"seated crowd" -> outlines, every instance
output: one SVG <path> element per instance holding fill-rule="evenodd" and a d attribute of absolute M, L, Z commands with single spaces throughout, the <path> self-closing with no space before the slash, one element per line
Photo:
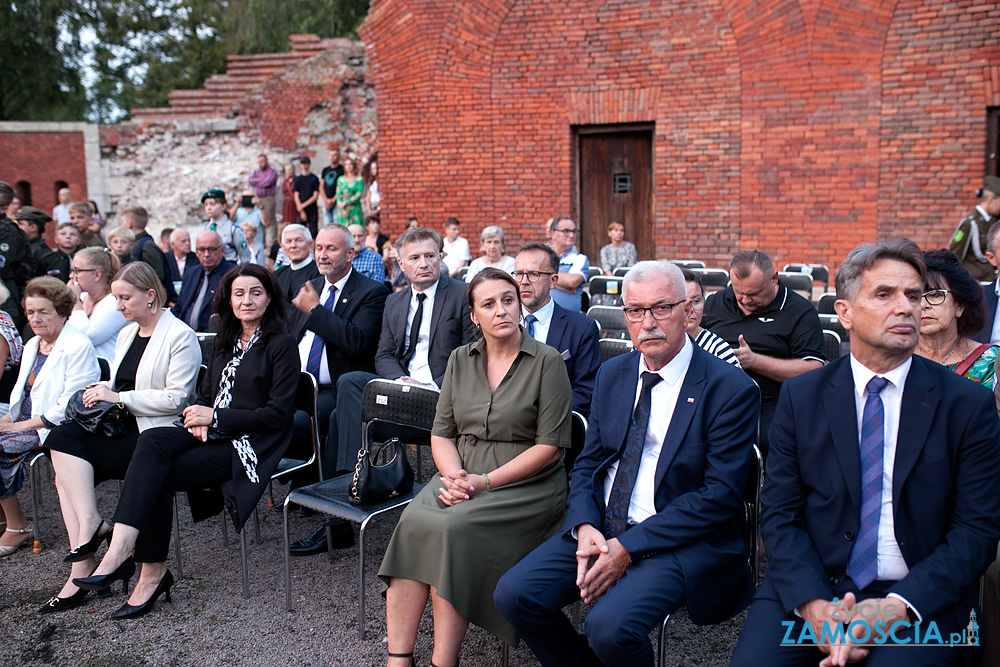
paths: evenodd
<path fill-rule="evenodd" d="M 923 252 L 905 239 L 856 247 L 836 273 L 836 313 L 850 337 L 850 355 L 826 360 L 818 311 L 784 284 L 766 253 L 744 249 L 731 258 L 729 286 L 707 297 L 700 275 L 663 260 L 638 261 L 620 223 L 610 225 L 605 271 L 626 268 L 621 288 L 622 315 L 633 350 L 601 362 L 598 325 L 579 311 L 590 260 L 577 251 L 577 223 L 563 215 L 546 222 L 549 243 L 528 242 L 508 255 L 502 228 L 482 229 L 480 258 L 473 261 L 456 219 L 448 218 L 446 233 L 411 225 L 390 245 L 375 220 L 361 226 L 359 213 L 311 231 L 309 224 L 286 224 L 270 260 L 257 245 L 264 233 L 252 216 L 231 222 L 224 193 L 210 189 L 201 199 L 209 220 L 194 238 L 173 229 L 166 252 L 149 243 L 144 209 L 126 210 L 122 227 L 102 235 L 90 228 L 89 206 L 69 206 L 71 221 L 56 228 L 57 250 L 38 247 L 45 222 L 36 208 L 18 214 L 19 252 L 36 277 L 0 274 L 0 327 L 7 413 L 0 422 L 0 558 L 31 542 L 33 528 L 17 500 L 31 454 L 50 456 L 68 541 L 68 578 L 38 612 L 62 612 L 112 593 L 119 580 L 126 598 L 111 618 L 142 617 L 175 582 L 167 564 L 174 493 L 186 492 L 196 521 L 226 510 L 237 531 L 243 529 L 283 457 L 309 458 L 310 417 L 293 409 L 301 372 L 316 378 L 324 479 L 352 473 L 362 445 L 362 395 L 375 377 L 433 388 L 440 396 L 429 443 L 438 474 L 404 509 L 378 572 L 386 602 L 389 667 L 411 666 L 420 620 L 430 599 L 434 626 L 433 666 L 457 665 L 469 622 L 514 645 L 522 638 L 543 665 L 652 665 L 650 632 L 682 605 L 697 624 L 719 623 L 751 606 L 731 664 L 829 665 L 894 663 L 899 655 L 863 634 L 891 630 L 901 644 L 934 621 L 945 636 L 966 626 L 1000 539 L 1000 420 L 994 400 L 996 346 L 977 342 L 992 332 L 981 287 L 948 251 Z M 759 528 L 770 566 L 758 592 L 747 561 L 750 536 L 743 500 L 754 487 L 755 444 L 767 461 Z M 353 526 L 329 516 L 290 550 L 301 557 L 354 544 Z M 74 413 L 106 404 L 122 405 L 124 417 L 113 435 L 94 431 Z M 913 665 L 958 664 L 961 652 L 925 641 L 905 654 Z M 123 480 L 119 502 L 108 522 L 97 509 L 96 484 Z M 591 605 L 580 633 L 562 608 L 578 600 Z M 573 412 L 590 421 L 581 447 L 573 451 Z M 0 182 L 0 210 L 5 210 L 13 190 Z M 317 480 L 297 473 L 292 487 Z"/>

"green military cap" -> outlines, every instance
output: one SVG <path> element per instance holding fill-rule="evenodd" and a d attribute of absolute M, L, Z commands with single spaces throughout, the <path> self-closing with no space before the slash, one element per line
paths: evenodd
<path fill-rule="evenodd" d="M 217 189 L 212 189 L 207 191 L 202 195 L 201 200 L 202 204 L 207 199 L 211 198 L 225 201 L 226 197 L 225 193 L 221 190 Z"/>
<path fill-rule="evenodd" d="M 43 224 L 52 220 L 51 216 L 45 212 L 32 206 L 23 206 L 13 217 L 16 219 L 21 220 L 21 219 Z"/>
<path fill-rule="evenodd" d="M 1000 197 L 1000 177 L 994 176 L 986 176 L 984 179 L 983 189 L 992 193 Z"/>

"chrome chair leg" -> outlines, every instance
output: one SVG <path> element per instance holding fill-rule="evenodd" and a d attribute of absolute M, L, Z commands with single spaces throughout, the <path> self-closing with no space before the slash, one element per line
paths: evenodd
<path fill-rule="evenodd" d="M 657 667 L 664 667 L 667 665 L 666 658 L 666 643 L 665 641 L 666 637 L 665 632 L 667 624 L 670 618 L 670 614 L 667 614 L 664 618 L 660 628 L 657 654 L 658 658 L 657 663 Z"/>
<path fill-rule="evenodd" d="M 260 526 L 259 514 L 256 507 L 255 508 L 253 514 L 255 522 L 255 532 L 256 544 L 259 546 L 262 542 Z"/>
<path fill-rule="evenodd" d="M 230 545 L 229 542 L 226 512 L 224 510 L 220 515 L 222 532 L 224 545 L 227 549 Z"/>
<path fill-rule="evenodd" d="M 509 667 L 509 652 L 510 646 L 505 642 L 501 640 L 502 648 L 502 656 L 501 661 L 502 667 Z"/>
<path fill-rule="evenodd" d="M 178 573 L 178 579 L 184 578 L 180 544 L 180 535 L 179 508 L 176 494 L 174 494 L 173 503 L 173 511 L 174 531 L 173 538 L 176 564 Z"/>
<path fill-rule="evenodd" d="M 243 529 L 239 531 L 241 556 L 241 568 L 242 590 L 243 597 L 248 600 L 250 596 L 249 592 L 247 568 L 247 562 L 246 527 L 245 524 Z"/>
<path fill-rule="evenodd" d="M 292 612 L 291 593 L 290 560 L 290 545 L 288 516 L 290 504 L 287 495 L 283 504 L 283 554 L 285 585 L 285 603 L 286 611 Z"/>
<path fill-rule="evenodd" d="M 359 638 L 364 641 L 365 635 L 365 628 L 366 624 L 365 619 L 365 560 L 366 530 L 370 517 L 361 523 L 359 534 Z M 328 528 L 327 534 L 329 539 L 330 532 Z"/>

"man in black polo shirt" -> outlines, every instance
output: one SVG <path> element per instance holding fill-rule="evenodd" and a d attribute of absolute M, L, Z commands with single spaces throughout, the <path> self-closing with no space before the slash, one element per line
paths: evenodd
<path fill-rule="evenodd" d="M 757 250 L 743 250 L 734 255 L 730 265 L 730 286 L 706 300 L 702 326 L 727 341 L 732 347 L 745 371 L 759 385 L 761 393 L 760 445 L 762 453 L 766 454 L 769 442 L 768 435 L 781 384 L 784 380 L 820 367 L 824 364 L 822 330 L 817 311 L 807 300 L 782 285 L 768 255 Z"/>

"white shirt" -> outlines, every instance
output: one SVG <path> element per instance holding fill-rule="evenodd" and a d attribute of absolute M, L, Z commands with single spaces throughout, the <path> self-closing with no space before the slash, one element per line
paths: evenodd
<path fill-rule="evenodd" d="M 996 344 L 1000 343 L 1000 307 L 998 307 L 994 317 L 990 339 L 990 343 Z M 1000 298 L 1000 278 L 993 284 L 994 289 Z"/>
<path fill-rule="evenodd" d="M 310 256 L 300 262 L 294 262 L 290 263 L 291 270 L 297 271 L 307 266 L 314 261 L 314 259 L 311 250 L 310 252 Z"/>
<path fill-rule="evenodd" d="M 627 520 L 629 524 L 639 523 L 655 514 L 655 475 L 658 458 L 678 400 L 683 379 L 688 369 L 693 353 L 693 345 L 689 336 L 685 336 L 683 348 L 662 368 L 655 372 L 663 379 L 651 389 L 651 409 L 641 458 L 629 505 Z M 604 501 L 607 506 L 618 465 L 617 460 L 608 469 L 604 486 Z M 642 388 L 642 373 L 648 371 L 643 355 L 639 355 L 639 364 L 633 412 L 639 400 Z"/>
<path fill-rule="evenodd" d="M 522 317 L 525 318 L 530 314 L 534 315 L 537 320 L 534 325 L 534 338 L 538 341 L 548 343 L 548 335 L 554 310 L 554 302 L 550 297 L 546 304 L 533 313 L 529 313 L 527 309 L 522 306 Z M 526 330 L 528 326 L 525 324 Z"/>
<path fill-rule="evenodd" d="M 52 211 L 52 216 L 57 222 L 57 224 L 64 222 L 71 222 L 68 206 L 63 204 L 57 204 Z"/>
<path fill-rule="evenodd" d="M 466 274 L 465 282 L 470 283 L 475 275 L 487 267 L 497 268 L 511 275 L 515 269 L 515 262 L 514 257 L 507 255 L 503 255 L 498 263 L 494 264 L 489 263 L 485 257 L 479 257 L 472 261 Z"/>
<path fill-rule="evenodd" d="M 464 237 L 458 236 L 454 242 L 449 242 L 446 237 L 443 242 L 444 262 L 448 267 L 450 275 L 462 266 L 462 262 L 468 262 L 471 258 L 468 241 Z"/>
<path fill-rule="evenodd" d="M 173 255 L 178 268 L 178 276 L 183 277 L 186 266 L 186 262 L 187 254 L 182 257 L 177 257 L 177 255 Z"/>
<path fill-rule="evenodd" d="M 308 329 L 303 336 L 298 346 L 300 357 L 301 369 L 306 370 L 310 351 L 317 334 Z M 324 344 L 317 381 L 321 385 L 332 385 L 327 356 L 327 345 Z M 344 286 L 353 270 L 349 268 L 345 276 L 332 285 L 337 288 L 337 298 L 341 299 Z M 326 279 L 319 300 L 319 304 L 320 309 L 329 297 L 332 284 Z"/>
<path fill-rule="evenodd" d="M 912 363 L 912 357 L 887 373 L 876 374 L 861 363 L 852 355 L 850 360 L 855 389 L 854 393 L 856 409 L 859 450 L 864 407 L 868 396 L 867 383 L 877 375 L 889 381 L 880 393 L 885 417 L 882 488 L 882 504 L 879 522 L 877 546 L 877 580 L 896 581 L 903 579 L 909 571 L 901 552 L 894 533 L 893 502 L 892 496 L 894 465 L 900 421 L 902 392 Z M 901 599 L 920 618 L 919 612 L 904 598 L 891 592 L 890 597 Z"/>
<path fill-rule="evenodd" d="M 95 303 L 89 318 L 84 310 L 74 310 L 67 321 L 76 329 L 87 336 L 91 341 L 95 349 L 97 356 L 104 358 L 110 362 L 114 359 L 118 333 L 125 327 L 127 323 L 122 314 L 117 309 L 117 301 L 115 296 L 110 293 Z"/>
<path fill-rule="evenodd" d="M 434 302 L 437 287 L 439 283 L 435 282 L 421 293 L 425 295 L 417 343 L 408 366 L 408 373 L 410 377 L 420 382 L 437 386 L 434 381 L 433 374 L 429 366 L 429 343 Z M 405 334 L 409 345 L 408 338 L 418 305 L 417 292 L 411 285 L 411 297 L 407 316 Z"/>

